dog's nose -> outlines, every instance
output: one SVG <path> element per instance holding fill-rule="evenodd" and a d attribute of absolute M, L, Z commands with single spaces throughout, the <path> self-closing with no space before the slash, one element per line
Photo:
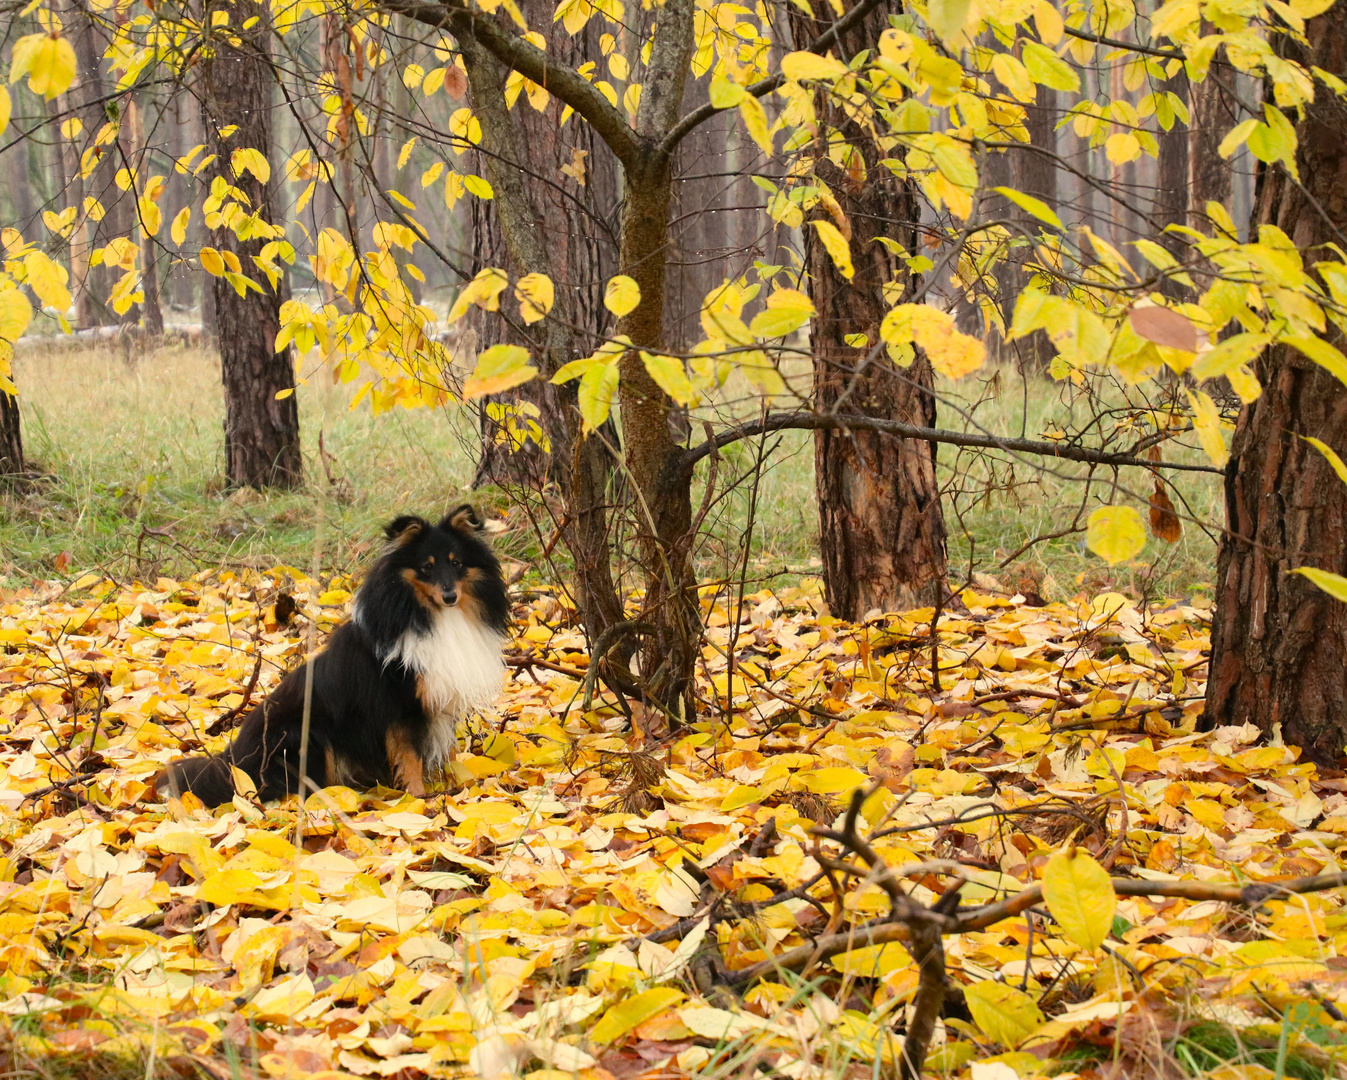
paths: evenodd
<path fill-rule="evenodd" d="M 456 604 L 458 599 L 458 591 L 454 588 L 447 588 L 442 590 L 442 598 L 446 606 L 452 606 Z"/>

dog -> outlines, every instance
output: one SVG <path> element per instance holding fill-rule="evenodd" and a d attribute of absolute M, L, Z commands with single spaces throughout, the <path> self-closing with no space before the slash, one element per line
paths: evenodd
<path fill-rule="evenodd" d="M 232 744 L 220 755 L 191 757 L 172 764 L 155 781 L 161 798 L 191 791 L 209 807 L 228 802 L 235 796 L 234 767 L 251 777 L 261 801 L 279 799 L 301 790 L 300 767 L 307 694 L 309 721 L 305 767 L 309 789 L 338 785 L 367 788 L 380 784 L 424 796 L 427 777 L 444 768 L 455 745 L 456 722 L 494 701 L 504 684 L 502 649 L 508 633 L 509 603 L 500 565 L 487 542 L 488 529 L 472 506 L 464 504 L 433 525 L 419 516 L 399 516 L 384 529 L 389 543 L 356 593 L 352 618 L 334 631 L 324 649 L 304 665 L 288 673 L 270 696 L 246 715 Z"/>

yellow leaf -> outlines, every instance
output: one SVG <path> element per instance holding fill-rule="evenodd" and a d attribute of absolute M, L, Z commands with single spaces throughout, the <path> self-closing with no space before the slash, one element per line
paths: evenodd
<path fill-rule="evenodd" d="M 1088 519 L 1086 541 L 1088 547 L 1110 564 L 1116 564 L 1135 557 L 1145 547 L 1146 533 L 1140 513 L 1132 507 L 1116 506 L 1103 506 L 1094 510 Z"/>
<path fill-rule="evenodd" d="M 1084 949 L 1096 950 L 1109 935 L 1117 905 L 1117 898 L 1107 872 L 1087 853 L 1075 847 L 1066 852 L 1059 852 L 1051 857 L 1045 870 L 1042 885 L 1044 898 L 1052 915 L 1067 938 Z"/>
<path fill-rule="evenodd" d="M 1036 1002 L 1025 993 L 1011 986 L 988 980 L 965 987 L 965 1000 L 974 1021 L 984 1034 L 994 1041 L 1008 1047 L 1016 1046 L 1035 1033 L 1046 1021 Z"/>
<path fill-rule="evenodd" d="M 682 360 L 672 357 L 652 354 L 642 351 L 640 355 L 647 371 L 664 392 L 679 405 L 691 407 L 699 403 L 701 397 L 689 380 Z"/>
<path fill-rule="evenodd" d="M 530 355 L 527 349 L 518 345 L 498 344 L 485 349 L 480 355 L 473 373 L 464 384 L 462 396 L 464 401 L 487 395 L 500 393 L 529 381 L 537 375 L 537 368 L 529 364 Z"/>
<path fill-rule="evenodd" d="M 152 237 L 156 235 L 162 223 L 162 212 L 157 203 L 145 196 L 141 196 L 137 201 L 140 223 L 145 234 Z"/>
<path fill-rule="evenodd" d="M 225 273 L 225 263 L 221 253 L 212 247 L 203 247 L 199 254 L 202 268 L 212 275 L 218 277 Z"/>
<path fill-rule="evenodd" d="M 952 46 L 968 20 L 972 0 L 928 0 L 927 22 L 945 43 Z"/>
<path fill-rule="evenodd" d="M 241 178 L 245 172 L 251 172 L 261 184 L 266 184 L 269 180 L 271 174 L 270 165 L 266 158 L 259 150 L 251 148 L 240 148 L 231 152 L 231 167 L 235 178 Z"/>
<path fill-rule="evenodd" d="M 686 998 L 682 991 L 668 987 L 655 987 L 627 998 L 609 1008 L 589 1032 L 590 1041 L 600 1045 L 610 1043 L 631 1031 L 641 1024 Z"/>
<path fill-rule="evenodd" d="M 1333 449 L 1317 438 L 1306 436 L 1300 436 L 1303 440 L 1311 444 L 1324 456 L 1342 482 L 1347 483 L 1347 465 Z"/>
<path fill-rule="evenodd" d="M 463 178 L 464 188 L 471 194 L 483 200 L 491 200 L 494 196 L 494 191 L 490 183 L 481 177 L 474 174 L 465 174 Z"/>
<path fill-rule="evenodd" d="M 508 279 L 502 270 L 488 267 L 478 272 L 472 281 L 467 284 L 459 294 L 447 315 L 447 322 L 454 323 L 474 304 L 486 311 L 499 311 L 499 297 L 508 284 Z"/>
<path fill-rule="evenodd" d="M 851 791 L 867 783 L 869 779 L 866 775 L 853 768 L 842 766 L 834 766 L 795 774 L 793 779 L 806 790 L 819 794 L 838 794 Z"/>
<path fill-rule="evenodd" d="M 1130 132 L 1121 132 L 1110 135 L 1107 139 L 1105 145 L 1106 156 L 1111 163 L 1116 165 L 1131 162 L 1141 155 L 1141 145 L 1136 135 Z"/>
<path fill-rule="evenodd" d="M 1035 82 L 1052 89 L 1074 93 L 1080 91 L 1080 81 L 1076 72 L 1051 49 L 1041 44 L 1031 41 L 1024 41 L 1020 58 Z"/>
<path fill-rule="evenodd" d="M 50 100 L 65 92 L 74 80 L 77 68 L 75 52 L 68 40 L 45 32 L 23 37 L 16 41 L 12 50 L 9 83 L 13 83 L 26 74 L 29 90 Z"/>
<path fill-rule="evenodd" d="M 1334 573 L 1311 567 L 1301 567 L 1291 571 L 1305 577 L 1322 590 L 1340 601 L 1347 602 L 1347 578 Z"/>
<path fill-rule="evenodd" d="M 1202 447 L 1214 464 L 1223 466 L 1229 461 L 1229 453 L 1224 440 L 1219 409 L 1208 395 L 1200 390 L 1188 390 L 1187 394 L 1193 413 L 1193 423 Z"/>
<path fill-rule="evenodd" d="M 854 268 L 849 243 L 837 227 L 830 222 L 815 219 L 808 222 L 816 229 L 818 237 L 840 274 L 849 282 L 854 276 Z"/>
<path fill-rule="evenodd" d="M 635 280 L 625 275 L 617 275 L 608 282 L 604 297 L 604 305 L 611 312 L 620 318 L 631 312 L 639 305 L 641 298 L 640 288 Z"/>
<path fill-rule="evenodd" d="M 780 69 L 786 79 L 796 82 L 812 80 L 828 80 L 835 79 L 847 74 L 848 70 L 845 64 L 836 59 L 805 51 L 797 51 L 786 54 L 781 60 Z"/>
<path fill-rule="evenodd" d="M 769 338 L 786 336 L 803 327 L 816 312 L 812 301 L 804 294 L 795 289 L 786 288 L 777 290 L 768 296 L 765 310 L 754 316 L 748 331 L 756 338 Z"/>
<path fill-rule="evenodd" d="M 0 86 L 0 135 L 7 129 L 12 111 L 12 100 L 7 88 Z"/>
<path fill-rule="evenodd" d="M 32 251 L 25 258 L 24 263 L 27 273 L 27 281 L 44 305 L 54 308 L 58 312 L 65 312 L 72 304 L 72 297 L 66 285 L 68 274 L 65 268 L 40 251 Z"/>
<path fill-rule="evenodd" d="M 1 283 L 0 288 L 0 339 L 12 344 L 17 342 L 27 328 L 32 319 L 32 310 L 30 302 L 20 290 L 7 283 Z"/>
<path fill-rule="evenodd" d="M 993 189 L 1030 214 L 1059 230 L 1064 230 L 1064 226 L 1058 215 L 1043 201 L 1016 189 L 1004 186 L 999 186 Z"/>
<path fill-rule="evenodd" d="M 554 284 L 546 275 L 539 273 L 531 273 L 519 279 L 515 288 L 515 296 L 520 304 L 520 315 L 527 326 L 539 321 L 551 311 L 554 303 Z"/>
<path fill-rule="evenodd" d="M 186 241 L 186 230 L 190 219 L 191 211 L 190 207 L 184 206 L 175 216 L 170 229 L 171 238 L 175 244 L 180 246 Z"/>
<path fill-rule="evenodd" d="M 612 401 L 618 387 L 620 375 L 616 360 L 612 362 L 592 367 L 582 377 L 578 391 L 578 401 L 582 417 L 584 435 L 602 426 L 610 414 Z"/>
<path fill-rule="evenodd" d="M 745 95 L 739 103 L 740 113 L 749 135 L 764 153 L 770 156 L 773 152 L 773 143 L 766 114 L 759 98 Z"/>
<path fill-rule="evenodd" d="M 720 805 L 721 812 L 729 812 L 754 803 L 760 802 L 767 796 L 761 788 L 745 785 L 737 785 L 722 801 Z"/>
<path fill-rule="evenodd" d="M 745 98 L 746 92 L 743 86 L 730 80 L 720 77 L 716 77 L 711 80 L 709 91 L 709 100 L 714 107 L 720 109 L 727 109 L 735 107 Z"/>

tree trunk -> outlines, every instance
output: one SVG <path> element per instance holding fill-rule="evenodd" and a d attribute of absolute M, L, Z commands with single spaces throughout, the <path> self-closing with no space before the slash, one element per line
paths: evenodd
<path fill-rule="evenodd" d="M 0 387 L 0 476 L 14 476 L 25 472 L 25 463 L 22 444 L 19 407 L 17 398 Z"/>
<path fill-rule="evenodd" d="M 1269 735 L 1279 729 L 1286 742 L 1302 747 L 1307 759 L 1329 764 L 1342 757 L 1347 736 L 1347 606 L 1290 571 L 1305 565 L 1347 575 L 1347 488 L 1322 455 L 1300 437 L 1317 437 L 1341 454 L 1347 452 L 1347 389 L 1334 377 L 1287 346 L 1270 349 L 1258 362 L 1261 398 L 1244 408 L 1236 428 L 1226 479 L 1228 529 L 1220 548 L 1206 718 L 1211 724 L 1253 723 Z M 1303 188 L 1290 181 L 1281 169 L 1263 171 L 1256 223 L 1282 227 L 1301 254 L 1333 258 L 1333 245 L 1347 225 L 1347 104 L 1317 86 L 1316 97 L 1297 126 L 1297 164 Z M 1303 64 L 1312 63 L 1339 77 L 1347 75 L 1347 8 L 1336 6 L 1307 24 L 1309 50 L 1287 44 Z M 1343 349 L 1342 334 L 1334 330 L 1331 338 Z"/>
<path fill-rule="evenodd" d="M 811 332 L 816 408 L 825 412 L 845 400 L 847 411 L 934 428 L 933 370 L 922 354 L 905 370 L 896 368 L 883 352 L 867 362 L 890 304 L 882 293 L 884 283 L 900 279 L 907 269 L 874 238 L 887 235 L 912 254 L 918 251 L 919 210 L 913 184 L 896 179 L 879 161 L 888 155 L 826 95 L 816 97 L 820 131 L 837 129 L 865 160 L 865 180 L 859 185 L 818 149 L 814 170 L 835 194 L 851 224 L 855 275 L 849 283 L 839 274 L 813 229 L 805 228 L 806 265 L 817 313 Z M 822 430 L 815 433 L 815 467 L 825 591 L 833 615 L 857 621 L 872 609 L 897 610 L 933 604 L 946 574 L 946 539 L 932 444 L 877 433 Z M 875 43 L 898 5 L 882 4 L 842 38 L 840 55 L 851 56 Z M 831 25 L 791 12 L 795 41 L 810 41 Z M 844 338 L 864 334 L 870 348 L 849 345 Z"/>
<path fill-rule="evenodd" d="M 551 386 L 550 376 L 592 342 L 577 334 L 575 327 L 599 326 L 595 310 L 598 300 L 587 293 L 602 288 L 602 277 L 580 273 L 580 267 L 560 261 L 568 250 L 550 241 L 517 162 L 524 160 L 521 133 L 503 98 L 504 73 L 498 62 L 468 34 L 460 39 L 476 114 L 480 118 L 487 176 L 496 192 L 491 204 L 504 250 L 517 274 L 544 273 L 554 281 L 555 299 L 551 315 L 533 327 L 534 337 L 527 342 L 537 359 L 541 375 L 534 392 L 545 402 L 540 418 L 553 448 L 551 475 L 556 482 L 566 505 L 561 531 L 574 563 L 578 609 L 592 642 L 625 616 L 611 573 L 607 495 L 610 476 L 608 452 L 599 439 L 582 437 L 575 388 Z M 577 272 L 574 281 L 560 275 L 562 269 Z"/>
<path fill-rule="evenodd" d="M 1232 192 L 1232 162 L 1219 155 L 1219 145 L 1224 136 L 1243 118 L 1234 97 L 1235 72 L 1229 64 L 1218 59 L 1213 62 L 1206 79 L 1190 86 L 1189 165 L 1190 177 L 1188 207 L 1188 226 L 1207 232 L 1212 227 L 1206 212 L 1207 201 L 1216 201 L 1228 207 Z"/>
<path fill-rule="evenodd" d="M 1182 261 L 1188 256 L 1188 243 L 1180 234 L 1162 231 L 1169 224 L 1188 224 L 1189 217 L 1190 142 L 1193 133 L 1176 118 L 1169 131 L 1160 130 L 1157 136 L 1159 146 L 1156 189 L 1151 208 L 1151 232 L 1157 234 L 1160 242 L 1177 260 Z M 1189 79 L 1181 70 L 1168 84 L 1183 99 L 1192 99 Z M 1160 288 L 1164 294 L 1176 299 L 1188 299 L 1189 290 L 1167 277 Z"/>
<path fill-rule="evenodd" d="M 139 220 L 141 266 L 141 283 L 144 299 L 141 306 L 143 328 L 148 338 L 157 339 L 163 336 L 164 326 L 160 296 L 160 283 L 157 261 L 157 246 L 144 221 Z M 139 102 L 128 100 L 125 124 L 127 132 L 128 158 L 135 166 L 137 177 L 134 191 L 143 195 L 144 184 L 148 177 L 148 161 L 141 161 L 146 147 L 143 119 Z"/>
<path fill-rule="evenodd" d="M 88 152 L 98 155 L 96 165 L 83 183 L 83 193 L 98 200 L 103 212 L 100 220 L 81 212 L 82 230 L 80 258 L 87 264 L 89 251 L 103 247 L 114 238 L 131 236 L 135 228 L 135 199 L 116 185 L 115 176 L 122 165 L 116 141 L 99 146 L 97 140 L 101 131 L 116 112 L 117 103 L 104 101 L 112 90 L 101 71 L 104 44 L 98 35 L 94 20 L 86 12 L 72 7 L 65 16 L 71 26 L 77 60 L 78 82 L 70 91 L 71 102 L 84 126 L 76 145 L 79 157 Z M 85 268 L 83 280 L 75 296 L 77 324 L 83 328 L 113 324 L 137 318 L 134 305 L 124 316 L 117 315 L 107 301 L 120 271 L 102 264 Z"/>
<path fill-rule="evenodd" d="M 279 329 L 279 311 L 287 290 L 283 276 L 274 290 L 251 259 L 263 246 L 260 237 L 241 242 L 230 227 L 215 228 L 212 237 L 215 248 L 237 254 L 244 273 L 260 281 L 262 292 L 247 290 L 241 296 L 224 276 L 212 279 L 225 395 L 225 449 L 227 482 L 232 486 L 295 487 L 303 481 L 293 364 L 288 349 L 276 353 L 274 345 Z M 239 47 L 231 46 L 223 35 L 213 37 L 216 56 L 203 64 L 203 103 L 208 151 L 217 155 L 212 171 L 246 193 L 252 207 L 260 209 L 263 223 L 277 220 L 270 187 L 259 182 L 251 171 L 234 178 L 229 162 L 233 149 L 253 148 L 270 158 L 272 73 L 269 61 L 269 22 L 266 8 L 252 0 L 241 0 L 234 8 L 230 31 L 244 38 Z M 238 129 L 227 138 L 220 137 L 219 130 L 233 123 Z M 257 20 L 249 30 L 239 29 L 248 19 Z M 277 394 L 288 389 L 291 393 L 278 401 Z"/>

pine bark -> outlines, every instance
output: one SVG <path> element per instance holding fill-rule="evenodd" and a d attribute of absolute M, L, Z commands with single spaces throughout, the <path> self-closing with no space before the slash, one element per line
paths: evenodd
<path fill-rule="evenodd" d="M 21 474 L 25 471 L 25 462 L 22 443 L 19 407 L 17 398 L 0 388 L 0 476 L 13 476 Z"/>
<path fill-rule="evenodd" d="M 245 274 L 259 280 L 263 291 L 246 290 L 241 296 L 224 276 L 212 279 L 225 397 L 225 450 L 227 482 L 232 486 L 293 487 L 302 483 L 299 424 L 294 393 L 278 400 L 277 393 L 295 388 L 292 360 L 288 349 L 276 353 L 274 345 L 279 329 L 279 310 L 288 290 L 283 276 L 274 290 L 251 260 L 264 244 L 260 238 L 240 241 L 231 228 L 213 230 L 213 247 L 236 254 Z M 203 108 L 208 151 L 217 155 L 213 171 L 243 191 L 266 223 L 278 220 L 270 184 L 261 184 L 251 172 L 235 178 L 229 164 L 233 149 L 254 148 L 270 158 L 272 80 L 267 9 L 253 0 L 240 0 L 231 11 L 231 30 L 244 40 L 235 48 L 221 34 L 213 39 L 216 55 L 203 65 Z M 218 133 L 229 124 L 238 129 L 226 139 Z M 258 19 L 249 30 L 240 29 L 247 19 Z"/>
<path fill-rule="evenodd" d="M 835 166 L 818 146 L 814 169 L 834 193 L 850 223 L 855 275 L 849 282 L 840 275 L 811 227 L 805 229 L 806 268 L 817 313 L 811 330 L 816 408 L 825 412 L 844 402 L 848 412 L 935 427 L 934 373 L 923 354 L 906 369 L 897 368 L 884 353 L 846 343 L 846 336 L 863 334 L 872 347 L 880 342 L 879 327 L 890 306 L 882 293 L 884 283 L 902 278 L 907 268 L 874 238 L 888 236 L 912 254 L 918 250 L 919 207 L 913 184 L 896 179 L 879 161 L 886 156 L 867 129 L 858 126 L 828 98 L 816 98 L 820 130 L 838 130 L 865 158 L 865 177 L 860 181 Z M 872 609 L 899 610 L 933 604 L 946 573 L 946 538 L 932 444 L 873 432 L 822 430 L 815 433 L 815 472 L 826 599 L 834 616 L 856 620 Z M 875 43 L 899 5 L 882 4 L 842 37 L 840 55 L 851 56 Z M 795 41 L 810 42 L 831 25 L 791 12 Z"/>
<path fill-rule="evenodd" d="M 1300 436 L 1317 437 L 1341 454 L 1347 452 L 1347 389 L 1335 377 L 1286 346 L 1265 352 L 1256 369 L 1264 390 L 1259 399 L 1243 409 L 1235 431 L 1225 487 L 1228 528 L 1219 553 L 1206 717 L 1209 724 L 1253 724 L 1302 748 L 1307 759 L 1329 764 L 1341 758 L 1347 741 L 1347 608 L 1292 570 L 1307 565 L 1347 576 L 1347 488 L 1321 454 Z M 1255 225 L 1274 224 L 1283 229 L 1308 263 L 1335 258 L 1332 245 L 1347 227 L 1347 104 L 1318 87 L 1316 97 L 1297 126 L 1299 187 L 1279 169 L 1262 173 Z M 1335 7 L 1307 24 L 1308 50 L 1294 46 L 1295 57 L 1341 77 L 1347 74 L 1347 8 Z M 1347 346 L 1336 329 L 1330 337 L 1340 349 Z"/>

